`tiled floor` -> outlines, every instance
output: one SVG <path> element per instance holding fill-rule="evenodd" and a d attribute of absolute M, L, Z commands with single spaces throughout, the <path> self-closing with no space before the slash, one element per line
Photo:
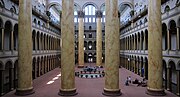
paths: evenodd
<path fill-rule="evenodd" d="M 34 87 L 35 93 L 25 97 L 60 97 L 58 94 L 58 93 L 60 86 L 60 77 L 58 77 L 61 69 L 57 68 L 55 70 L 51 71 L 44 75 L 34 80 Z M 103 95 L 102 94 L 104 86 L 104 78 L 91 79 L 81 78 L 76 77 L 76 86 L 78 94 L 79 95 L 73 96 L 76 97 L 106 97 Z M 125 86 L 124 83 L 126 79 L 127 76 L 131 76 L 133 80 L 134 79 L 137 78 L 141 80 L 142 80 L 142 78 L 135 74 L 123 68 L 120 68 L 120 86 L 122 94 L 121 97 L 152 97 L 154 96 L 150 96 L 145 93 L 146 89 L 146 87 L 137 87 L 136 85 L 132 84 L 128 85 L 130 86 Z M 16 92 L 14 91 L 11 92 L 3 96 L 4 97 L 19 97 L 13 94 Z M 167 91 L 166 92 L 166 96 L 162 96 L 165 97 L 179 97 Z M 54 81 L 53 83 L 48 81 Z M 47 84 L 48 82 L 50 83 L 48 84 Z M 90 65 L 92 65 L 91 63 Z M 158 97 L 160 97 L 159 95 Z"/>

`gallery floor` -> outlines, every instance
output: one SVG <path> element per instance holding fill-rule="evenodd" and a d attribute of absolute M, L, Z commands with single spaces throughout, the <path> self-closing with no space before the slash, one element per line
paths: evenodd
<path fill-rule="evenodd" d="M 40 77 L 36 78 L 33 82 L 33 84 L 35 92 L 34 94 L 26 96 L 27 97 L 60 97 L 58 94 L 58 93 L 60 86 L 60 76 L 61 78 L 60 70 L 61 69 L 57 68 Z M 99 78 L 82 78 L 76 77 L 75 82 L 76 80 L 76 86 L 78 94 L 79 95 L 73 96 L 75 97 L 107 97 L 103 95 L 102 94 L 104 86 L 104 79 L 103 77 Z M 142 77 L 133 73 L 132 72 L 125 69 L 126 68 L 121 68 L 119 69 L 120 77 L 120 81 L 119 81 L 122 94 L 120 97 L 154 97 L 149 95 L 148 95 L 145 93 L 146 89 L 146 87 L 136 86 L 138 85 L 131 84 L 128 86 L 124 85 L 127 76 L 131 76 L 132 80 L 136 78 L 137 78 L 142 81 Z M 14 95 L 15 91 L 13 91 L 9 93 L 4 95 L 3 97 L 20 97 L 18 96 Z M 166 96 L 161 96 L 164 97 L 177 97 L 177 96 L 167 91 L 164 92 L 166 92 Z M 93 66 L 95 64 L 85 64 Z M 78 69 L 80 68 L 76 68 L 76 71 L 80 70 Z M 19 96 L 21 97 L 23 96 Z M 159 95 L 158 97 L 160 97 Z"/>

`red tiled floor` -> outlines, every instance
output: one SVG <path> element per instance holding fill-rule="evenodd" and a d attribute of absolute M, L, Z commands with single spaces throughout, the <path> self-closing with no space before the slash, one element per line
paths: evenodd
<path fill-rule="evenodd" d="M 33 81 L 34 83 L 34 87 L 35 93 L 31 95 L 25 97 L 60 97 L 58 94 L 59 89 L 60 85 L 60 79 L 56 79 L 53 84 L 47 85 L 48 82 L 58 75 L 60 71 L 59 68 L 54 69 L 56 70 L 51 71 L 44 75 L 38 78 Z M 79 95 L 73 96 L 76 97 L 107 97 L 103 95 L 102 94 L 104 86 L 104 78 L 90 79 L 80 78 L 76 77 L 76 86 L 78 94 Z M 123 68 L 121 68 L 120 71 L 120 85 L 121 91 L 123 94 L 119 97 L 154 97 L 149 95 L 145 94 L 146 87 L 137 87 L 136 85 L 132 85 L 126 86 L 124 84 L 125 81 L 127 76 L 131 76 L 133 80 L 134 79 L 137 78 L 142 80 L 142 78 L 135 74 L 130 71 L 127 70 Z M 15 90 L 3 96 L 4 97 L 20 97 L 22 96 L 18 96 L 14 95 Z M 177 96 L 167 91 L 166 92 L 166 96 L 162 96 L 163 97 L 177 97 Z M 157 96 L 160 97 L 162 97 L 161 96 Z M 76 70 L 78 70 L 77 68 Z"/>

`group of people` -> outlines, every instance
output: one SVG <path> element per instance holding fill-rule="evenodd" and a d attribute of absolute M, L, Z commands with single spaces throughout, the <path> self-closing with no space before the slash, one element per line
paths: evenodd
<path fill-rule="evenodd" d="M 131 76 L 128 76 L 125 82 L 126 87 L 127 86 L 132 83 L 133 84 L 137 84 L 137 86 L 141 86 L 146 87 L 147 86 L 147 82 L 145 78 L 143 78 L 143 81 L 141 81 L 136 78 L 136 79 L 132 81 L 131 78 Z"/>

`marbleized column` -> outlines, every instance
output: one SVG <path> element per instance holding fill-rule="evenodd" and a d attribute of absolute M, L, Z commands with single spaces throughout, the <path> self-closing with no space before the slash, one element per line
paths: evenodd
<path fill-rule="evenodd" d="M 117 96 L 121 95 L 121 91 L 119 87 L 119 66 L 120 62 L 119 57 L 120 59 L 119 51 L 120 51 L 119 34 L 119 26 L 118 9 L 118 0 L 105 0 L 106 10 L 106 17 L 105 32 L 106 30 L 105 39 L 105 86 L 104 90 L 103 95 L 110 96 Z"/>
<path fill-rule="evenodd" d="M 83 68 L 84 66 L 84 25 L 83 21 L 84 17 L 84 12 L 82 11 L 78 11 L 78 16 L 79 24 L 79 28 L 78 41 L 79 41 L 78 44 L 79 42 L 78 47 L 78 68 Z"/>
<path fill-rule="evenodd" d="M 32 40 L 32 1 L 30 0 L 19 0 L 19 16 L 18 23 L 19 21 L 18 30 L 18 53 L 18 84 L 15 95 L 22 95 L 20 96 L 28 95 L 34 93 L 33 89 L 32 74 Z"/>
<path fill-rule="evenodd" d="M 150 95 L 157 96 L 161 96 L 165 95 L 165 93 L 163 87 L 163 74 L 162 57 L 162 27 L 161 20 L 162 22 L 161 15 L 161 0 L 148 0 L 148 33 L 149 31 L 148 40 L 148 84 L 146 93 Z"/>
<path fill-rule="evenodd" d="M 97 12 L 96 10 L 96 17 L 97 27 L 96 40 L 97 44 L 96 42 L 97 45 L 96 46 L 96 66 L 102 66 L 102 22 L 101 24 L 102 13 L 99 9 Z"/>
<path fill-rule="evenodd" d="M 75 44 L 74 33 L 74 0 L 62 0 L 62 13 L 61 30 L 62 28 L 61 36 L 62 40 L 61 57 L 61 83 L 59 93 L 60 96 L 70 96 L 77 95 L 76 89 L 75 86 L 75 53 L 75 49 L 74 42 Z"/>

